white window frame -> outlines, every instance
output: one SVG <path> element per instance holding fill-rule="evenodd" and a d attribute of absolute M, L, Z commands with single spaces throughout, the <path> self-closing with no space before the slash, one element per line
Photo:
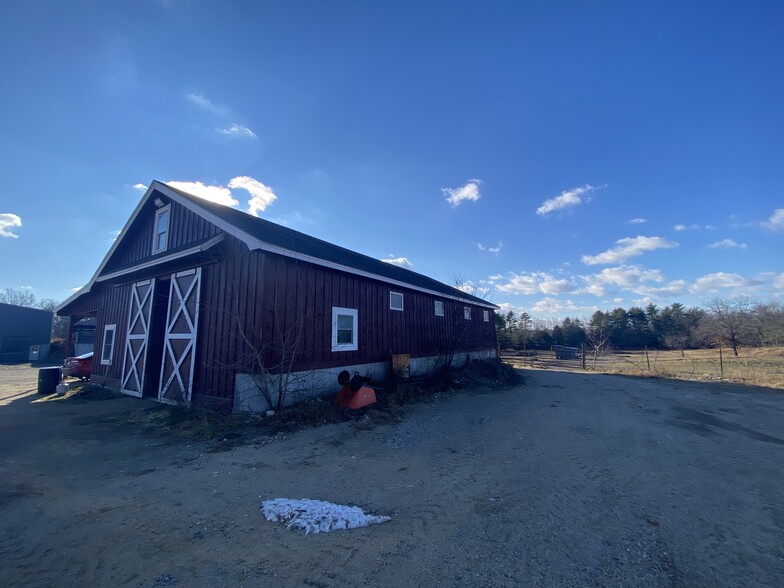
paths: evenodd
<path fill-rule="evenodd" d="M 170 232 L 171 222 L 171 204 L 168 204 L 156 210 L 155 219 L 153 229 L 152 254 L 159 253 L 168 250 L 169 241 L 168 237 Z M 166 226 L 166 230 L 162 232 L 158 232 L 158 225 L 159 219 L 164 213 L 168 213 Z M 158 249 L 159 235 L 164 234 L 166 235 L 166 243 L 164 247 Z"/>
<path fill-rule="evenodd" d="M 467 320 L 471 320 L 471 307 L 467 306 L 464 306 L 464 319 Z"/>
<path fill-rule="evenodd" d="M 489 310 L 483 310 L 483 321 L 485 322 L 489 322 Z"/>
<path fill-rule="evenodd" d="M 434 310 L 435 316 L 439 316 L 443 317 L 445 313 L 444 310 L 444 302 L 440 300 L 435 300 L 434 303 Z"/>
<path fill-rule="evenodd" d="M 337 307 L 332 307 L 331 351 L 335 352 L 346 351 L 354 351 L 358 349 L 358 310 L 349 308 Z M 351 343 L 338 343 L 338 315 L 348 315 L 353 317 L 353 330 Z"/>
<path fill-rule="evenodd" d="M 397 311 L 404 311 L 404 294 L 399 292 L 391 291 L 389 293 L 389 309 Z M 400 296 L 400 308 L 393 306 L 393 296 Z"/>
<path fill-rule="evenodd" d="M 104 328 L 103 338 L 101 342 L 101 365 L 111 365 L 113 357 L 113 353 L 116 346 L 116 324 L 107 324 Z M 106 340 L 108 332 L 112 332 L 112 336 L 111 345 L 109 350 L 108 359 L 105 355 L 106 349 Z"/>

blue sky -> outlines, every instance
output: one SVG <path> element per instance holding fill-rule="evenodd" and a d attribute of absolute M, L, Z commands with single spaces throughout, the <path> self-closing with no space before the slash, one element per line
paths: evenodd
<path fill-rule="evenodd" d="M 2 7 L 0 165 L 5 185 L 0 193 L 0 288 L 31 287 L 37 296 L 63 299 L 87 282 L 152 179 L 184 183 L 179 186 L 380 259 L 390 259 L 448 283 L 456 273 L 475 281 L 498 304 L 540 317 L 587 316 L 597 309 L 677 302 L 698 306 L 713 297 L 746 295 L 761 301 L 784 299 L 784 2 L 443 2 L 216 2 L 181 0 L 4 3 Z"/>

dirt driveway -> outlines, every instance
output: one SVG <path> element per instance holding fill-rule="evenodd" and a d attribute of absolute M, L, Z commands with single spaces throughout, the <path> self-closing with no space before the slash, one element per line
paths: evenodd
<path fill-rule="evenodd" d="M 82 403 L 44 401 L 31 392 L 36 374 L 30 368 L 0 368 L 0 586 L 326 586 L 367 585 L 416 586 L 780 586 L 784 577 L 784 395 L 746 387 L 550 372 L 529 372 L 527 386 L 507 390 L 462 392 L 416 406 L 400 423 L 368 429 L 358 422 L 327 426 L 211 454 L 208 445 L 163 440 L 131 429 L 109 427 L 101 416 L 138 407 L 142 401 L 128 398 Z M 260 500 L 274 497 L 312 498 L 359 505 L 377 514 L 392 515 L 392 522 L 368 528 L 308 536 L 265 521 L 259 511 Z"/>

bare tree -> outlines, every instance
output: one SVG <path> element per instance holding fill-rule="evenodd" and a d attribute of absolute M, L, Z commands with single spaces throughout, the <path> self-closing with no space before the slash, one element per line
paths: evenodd
<path fill-rule="evenodd" d="M 743 297 L 733 300 L 715 298 L 711 300 L 708 306 L 713 321 L 714 335 L 720 342 L 724 342 L 732 348 L 734 355 L 738 357 L 738 346 L 748 335 L 751 328 L 751 315 L 750 311 L 751 305 L 748 298 Z"/>
<path fill-rule="evenodd" d="M 4 303 L 14 305 L 28 307 L 36 307 L 36 298 L 33 292 L 28 288 L 6 288 L 2 291 L 0 291 L 0 303 Z"/>
<path fill-rule="evenodd" d="M 584 329 L 586 337 L 593 348 L 594 358 L 594 369 L 596 366 L 599 355 L 603 354 L 612 332 L 608 314 L 600 311 L 596 311 L 589 321 L 584 321 Z"/>

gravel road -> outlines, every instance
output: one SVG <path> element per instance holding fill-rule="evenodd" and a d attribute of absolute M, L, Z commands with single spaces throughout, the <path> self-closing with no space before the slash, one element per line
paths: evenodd
<path fill-rule="evenodd" d="M 399 423 L 371 428 L 362 421 L 318 428 L 212 454 L 206 444 L 187 444 L 105 424 L 100 417 L 140 406 L 141 401 L 129 398 L 79 404 L 43 400 L 25 391 L 28 376 L 0 365 L 0 585 L 15 586 L 355 586 L 781 586 L 784 578 L 784 394 L 748 387 L 542 371 L 528 372 L 526 386 L 501 390 L 475 390 L 447 395 L 417 406 Z M 392 522 L 363 529 L 308 536 L 265 521 L 259 511 L 260 500 L 279 497 L 319 499 L 358 505 L 374 513 L 392 516 Z"/>

